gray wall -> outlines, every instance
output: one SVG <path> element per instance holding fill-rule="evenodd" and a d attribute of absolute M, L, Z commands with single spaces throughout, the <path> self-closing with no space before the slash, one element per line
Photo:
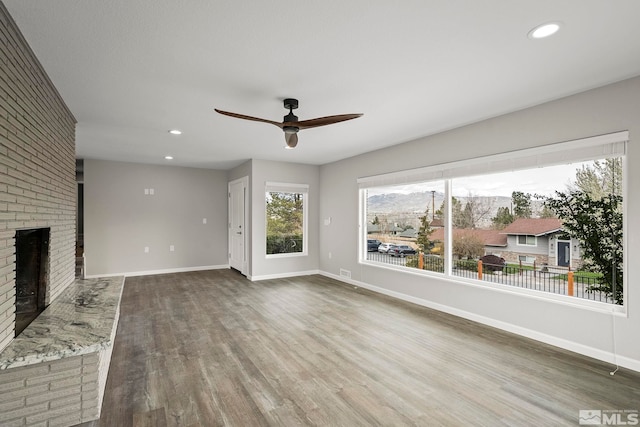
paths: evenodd
<path fill-rule="evenodd" d="M 17 229 L 50 227 L 49 259 L 47 304 L 54 300 L 74 279 L 75 273 L 76 199 L 75 164 L 75 120 L 5 8 L 0 1 L 0 127 L 0 352 L 13 340 L 15 331 L 15 235 Z"/>
<path fill-rule="evenodd" d="M 507 240 L 507 246 L 504 250 L 520 255 L 542 255 L 549 256 L 549 240 L 548 236 L 538 236 L 536 240 L 536 245 L 534 246 L 518 245 L 518 235 L 508 235 Z"/>
<path fill-rule="evenodd" d="M 86 274 L 90 276 L 175 271 L 198 268 L 216 268 L 228 266 L 227 204 L 227 175 L 225 171 L 92 160 L 86 159 L 84 163 L 84 190 Z M 145 195 L 144 190 L 154 188 L 154 195 Z M 169 251 L 170 245 L 174 245 L 175 251 Z M 149 247 L 149 253 L 144 252 L 144 247 Z M 207 223 L 203 224 L 203 218 L 207 218 Z"/>
<path fill-rule="evenodd" d="M 318 260 L 319 222 L 318 217 L 319 195 L 319 167 L 317 166 L 259 160 L 252 160 L 251 195 L 252 216 L 251 221 L 251 255 L 250 276 L 253 280 L 267 278 L 289 276 L 300 274 L 317 273 L 319 265 Z M 266 219 L 265 186 L 266 182 L 275 182 L 301 184 L 309 184 L 309 198 L 305 207 L 308 211 L 308 255 L 282 258 L 266 258 Z"/>
<path fill-rule="evenodd" d="M 395 295 L 596 357 L 612 361 L 615 347 L 618 363 L 640 370 L 640 271 L 632 262 L 640 257 L 640 240 L 631 238 L 640 234 L 640 196 L 640 168 L 633 167 L 640 162 L 640 150 L 636 146 L 640 128 L 640 77 L 625 81 L 510 114 L 411 142 L 322 166 L 320 172 L 320 218 L 332 217 L 331 226 L 321 226 L 319 251 L 320 269 L 330 275 L 338 276 L 340 268 L 350 270 L 353 280 L 386 293 Z M 357 247 L 358 231 L 358 199 L 357 178 L 367 176 L 477 157 L 614 132 L 629 130 L 626 210 L 627 264 L 627 316 L 614 316 L 610 313 L 586 309 L 475 285 L 394 271 L 358 263 Z M 615 329 L 615 346 L 612 333 Z"/>

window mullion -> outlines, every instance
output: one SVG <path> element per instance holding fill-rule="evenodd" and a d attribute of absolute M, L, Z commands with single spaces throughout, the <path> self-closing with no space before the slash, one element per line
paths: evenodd
<path fill-rule="evenodd" d="M 452 205 L 451 201 L 452 189 L 452 182 L 449 178 L 444 181 L 444 199 L 445 203 L 444 222 L 444 263 L 444 273 L 449 276 L 452 275 L 452 266 L 453 262 L 452 251 L 453 234 L 452 229 Z"/>

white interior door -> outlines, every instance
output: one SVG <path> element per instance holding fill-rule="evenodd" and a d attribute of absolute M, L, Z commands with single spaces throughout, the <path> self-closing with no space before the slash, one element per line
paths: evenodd
<path fill-rule="evenodd" d="M 235 269 L 246 275 L 246 240 L 247 236 L 245 230 L 245 205 L 248 179 L 246 177 L 229 183 L 229 263 L 230 267 Z"/>

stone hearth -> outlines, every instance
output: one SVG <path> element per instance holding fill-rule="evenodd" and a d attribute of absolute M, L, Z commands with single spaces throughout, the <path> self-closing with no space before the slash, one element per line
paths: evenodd
<path fill-rule="evenodd" d="M 118 320 L 120 303 L 124 281 L 123 277 L 78 280 L 68 288 L 35 319 L 0 355 L 0 425 L 31 425 L 45 421 L 52 425 L 71 425 L 93 420 L 99 417 Z"/>

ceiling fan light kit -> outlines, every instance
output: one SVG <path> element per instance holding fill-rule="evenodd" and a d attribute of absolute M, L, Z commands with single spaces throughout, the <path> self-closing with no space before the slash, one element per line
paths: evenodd
<path fill-rule="evenodd" d="M 242 119 L 272 124 L 281 128 L 284 132 L 285 136 L 286 148 L 295 148 L 298 142 L 298 138 L 297 134 L 301 129 L 305 129 L 333 124 L 348 120 L 354 119 L 362 116 L 362 114 L 347 114 L 322 117 L 314 119 L 299 121 L 297 116 L 293 114 L 293 110 L 298 108 L 299 103 L 297 99 L 289 98 L 283 100 L 284 109 L 289 109 L 289 113 L 283 117 L 283 122 L 277 122 L 270 120 L 214 109 L 220 114 Z"/>

